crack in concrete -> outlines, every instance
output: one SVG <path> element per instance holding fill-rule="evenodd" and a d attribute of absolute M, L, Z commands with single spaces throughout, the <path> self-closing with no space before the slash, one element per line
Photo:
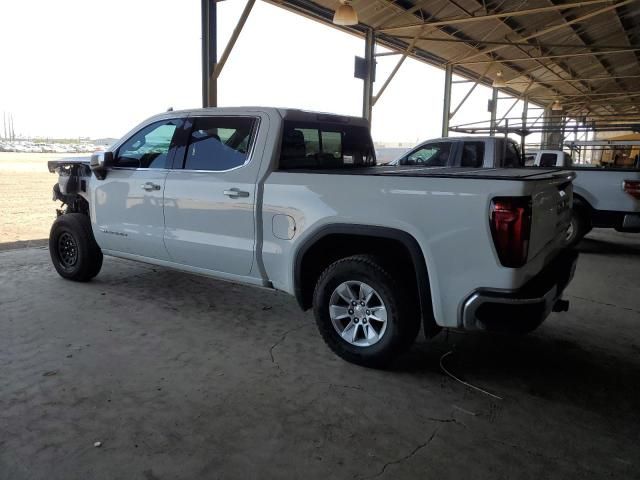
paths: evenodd
<path fill-rule="evenodd" d="M 634 312 L 632 313 L 640 314 L 640 310 L 632 309 L 634 308 L 625 307 L 609 303 L 578 296 L 574 295 L 566 295 L 567 297 L 572 298 L 578 299 L 592 303 L 621 309 L 627 311 Z"/>
<path fill-rule="evenodd" d="M 414 448 L 409 454 L 404 456 L 399 459 L 385 463 L 380 471 L 376 474 L 371 476 L 365 477 L 359 477 L 363 480 L 368 480 L 379 477 L 384 474 L 386 470 L 389 466 L 398 464 L 402 463 L 416 455 L 420 451 L 428 446 L 433 440 L 438 432 L 438 427 L 429 438 L 428 440 Z"/>
<path fill-rule="evenodd" d="M 427 420 L 441 423 L 454 423 L 462 426 L 466 428 L 468 427 L 463 423 L 459 421 L 454 418 L 449 418 L 443 419 L 431 417 L 427 417 L 426 416 Z"/>
<path fill-rule="evenodd" d="M 279 345 L 286 339 L 289 334 L 306 326 L 308 326 L 306 324 L 294 328 L 287 331 L 270 347 L 269 352 L 271 358 L 271 362 L 275 364 L 279 369 L 279 365 L 275 360 L 274 354 L 273 352 L 275 348 Z"/>

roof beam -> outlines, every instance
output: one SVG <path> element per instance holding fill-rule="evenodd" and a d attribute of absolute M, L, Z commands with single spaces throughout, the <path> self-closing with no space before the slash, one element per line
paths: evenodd
<path fill-rule="evenodd" d="M 584 1 L 561 4 L 552 6 L 535 8 L 524 10 L 520 10 L 508 12 L 502 12 L 485 15 L 458 17 L 434 21 L 430 21 L 399 26 L 389 27 L 377 30 L 385 33 L 391 33 L 400 30 L 417 27 L 428 26 L 435 27 L 439 26 L 456 25 L 497 19 L 509 17 L 514 17 L 523 16 L 565 9 L 585 7 L 590 5 L 610 2 L 612 0 L 584 0 Z"/>
<path fill-rule="evenodd" d="M 461 40 L 471 48 L 475 49 L 477 48 L 475 40 L 458 31 L 452 27 L 446 26 L 437 26 L 432 29 L 438 30 L 451 37 Z M 401 12 L 407 13 L 407 10 L 393 0 L 376 0 Z M 418 18 L 423 18 L 426 16 L 429 18 L 435 18 L 435 16 L 421 10 L 411 13 Z M 452 0 L 447 0 L 453 5 L 454 5 L 466 14 L 471 15 L 471 12 L 465 9 L 456 2 Z M 514 65 L 506 65 L 510 68 L 518 73 L 522 73 L 522 69 Z M 551 90 L 554 90 L 553 87 L 546 86 Z M 496 56 L 497 60 L 501 58 Z M 475 1 L 479 2 L 482 0 L 477 0 Z M 375 31 L 380 32 L 380 29 Z M 474 76 L 473 78 L 479 78 Z"/>
<path fill-rule="evenodd" d="M 591 56 L 610 55 L 631 52 L 640 51 L 640 48 L 627 48 L 622 50 L 617 50 L 598 52 L 589 52 L 571 53 L 552 55 L 534 56 L 506 59 L 494 60 L 472 61 L 471 62 L 467 61 L 454 62 L 455 65 L 473 65 L 491 63 L 519 62 L 558 58 L 567 58 L 585 56 Z"/>
<path fill-rule="evenodd" d="M 622 75 L 618 76 L 604 76 L 588 78 L 583 78 L 577 79 L 573 78 L 552 80 L 545 80 L 544 83 L 555 83 L 574 82 L 578 82 L 597 81 L 618 79 L 625 78 L 635 78 L 640 79 L 640 75 Z M 514 84 L 526 84 L 530 82 L 524 80 L 520 81 L 508 80 L 505 82 L 509 85 Z M 519 76 L 514 78 L 520 78 Z"/>
<path fill-rule="evenodd" d="M 571 20 L 566 20 L 562 23 L 553 25 L 522 38 L 522 41 L 528 41 L 574 24 L 615 9 L 621 6 L 626 5 L 637 0 L 623 0 L 613 4 L 590 12 L 577 17 Z M 463 61 L 483 55 L 487 55 L 490 54 L 507 47 L 505 46 L 498 46 L 482 50 L 462 59 Z"/>
<path fill-rule="evenodd" d="M 480 44 L 493 45 L 518 46 L 542 49 L 549 48 L 576 48 L 585 49 L 585 44 L 571 44 L 553 43 L 533 44 L 526 42 L 511 41 L 505 40 L 501 41 L 495 40 L 474 40 L 475 43 Z M 454 38 L 430 37 L 421 36 L 416 39 L 420 41 L 443 42 L 464 43 L 468 43 L 468 41 Z M 628 45 L 600 45 L 592 47 L 598 49 L 625 50 L 632 50 L 634 46 Z M 412 39 L 415 37 L 408 35 L 394 35 L 395 38 L 408 39 Z"/>
<path fill-rule="evenodd" d="M 596 93 L 591 93 L 590 96 L 609 96 L 618 97 L 620 96 L 625 97 L 629 97 L 636 96 L 640 95 L 640 92 L 636 91 L 631 92 L 618 92 Z M 531 98 L 554 98 L 557 96 L 551 95 L 530 95 Z M 573 97 L 578 97 L 583 96 L 578 94 L 565 94 L 562 96 L 566 98 Z"/>

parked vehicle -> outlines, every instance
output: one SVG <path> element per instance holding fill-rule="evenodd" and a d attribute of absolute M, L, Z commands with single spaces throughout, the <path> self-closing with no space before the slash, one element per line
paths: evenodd
<path fill-rule="evenodd" d="M 66 205 L 52 225 L 49 244 L 53 265 L 63 278 L 86 282 L 99 273 L 105 254 L 222 279 L 284 291 L 295 296 L 302 309 L 313 309 L 320 333 L 333 352 L 351 362 L 372 367 L 383 367 L 413 342 L 422 325 L 427 336 L 434 336 L 441 328 L 526 331 L 536 328 L 552 311 L 569 307 L 560 297 L 572 276 L 578 254 L 562 247 L 569 223 L 573 173 L 554 170 L 508 169 L 483 170 L 406 168 L 377 166 L 369 128 L 363 119 L 318 113 L 266 108 L 222 108 L 163 113 L 143 122 L 105 152 L 93 154 L 90 161 L 76 158 L 49 162 L 49 170 L 60 175 L 53 194 Z"/>
<path fill-rule="evenodd" d="M 573 165 L 571 158 L 567 153 L 557 150 L 541 150 L 527 153 L 533 157 L 533 165 L 540 167 L 555 167 L 565 169 L 571 169 L 576 175 L 573 183 L 574 199 L 571 226 L 568 231 L 568 242 L 573 245 L 580 241 L 593 227 L 604 228 L 613 228 L 619 231 L 640 233 L 640 170 L 625 168 L 605 168 Z"/>
<path fill-rule="evenodd" d="M 502 137 L 469 137 L 447 137 L 429 140 L 419 144 L 394 161 L 389 165 L 406 166 L 439 167 L 499 168 L 504 167 L 524 167 L 519 145 L 511 139 Z"/>

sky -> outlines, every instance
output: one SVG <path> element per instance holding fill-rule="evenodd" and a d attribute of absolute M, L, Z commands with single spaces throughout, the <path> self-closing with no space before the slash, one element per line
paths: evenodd
<path fill-rule="evenodd" d="M 167 109 L 197 108 L 201 106 L 200 0 L 40 0 L 16 1 L 0 0 L 0 111 L 13 113 L 16 134 L 47 137 L 120 137 L 144 119 Z M 362 81 L 353 77 L 354 56 L 364 56 L 364 40 L 258 0 L 218 81 L 218 106 L 243 106 L 254 105 L 298 108 L 358 116 L 362 114 Z M 373 109 L 372 135 L 375 141 L 389 143 L 412 143 L 440 136 L 445 71 L 408 58 Z M 488 119 L 487 102 L 491 95 L 490 88 L 479 86 L 452 120 L 451 125 Z M 245 0 L 227 0 L 218 4 L 218 54 L 222 52 L 245 4 Z M 378 91 L 400 56 L 379 56 L 374 92 Z M 465 94 L 471 84 L 455 84 L 452 96 L 452 109 Z M 507 109 L 511 101 L 499 101 L 498 115 Z M 518 103 L 509 116 L 519 116 L 522 108 Z M 387 51 L 378 46 L 376 52 Z"/>

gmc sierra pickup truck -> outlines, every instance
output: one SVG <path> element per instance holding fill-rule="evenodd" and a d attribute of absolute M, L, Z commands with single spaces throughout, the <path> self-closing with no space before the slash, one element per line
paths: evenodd
<path fill-rule="evenodd" d="M 312 308 L 321 335 L 332 350 L 347 361 L 380 368 L 412 344 L 422 326 L 426 336 L 436 335 L 440 328 L 531 331 L 553 311 L 565 310 L 569 304 L 560 298 L 575 268 L 576 254 L 562 247 L 570 216 L 573 173 L 554 170 L 498 169 L 492 170 L 377 166 L 368 124 L 362 119 L 328 114 L 269 108 L 219 108 L 163 113 L 140 124 L 107 151 L 93 155 L 89 161 L 73 159 L 49 162 L 49 170 L 60 175 L 53 196 L 64 203 L 51 229 L 49 245 L 53 265 L 63 278 L 86 282 L 99 273 L 104 254 L 163 266 L 225 280 L 281 290 L 295 296 L 303 310 Z"/>
<path fill-rule="evenodd" d="M 574 198 L 572 223 L 568 231 L 568 243 L 575 244 L 594 227 L 601 228 L 613 228 L 622 232 L 640 233 L 640 169 L 635 168 L 606 168 L 582 165 L 574 165 L 571 158 L 567 153 L 557 150 L 541 150 L 526 153 L 533 166 L 545 168 L 558 168 L 572 170 L 576 176 L 573 183 Z"/>

